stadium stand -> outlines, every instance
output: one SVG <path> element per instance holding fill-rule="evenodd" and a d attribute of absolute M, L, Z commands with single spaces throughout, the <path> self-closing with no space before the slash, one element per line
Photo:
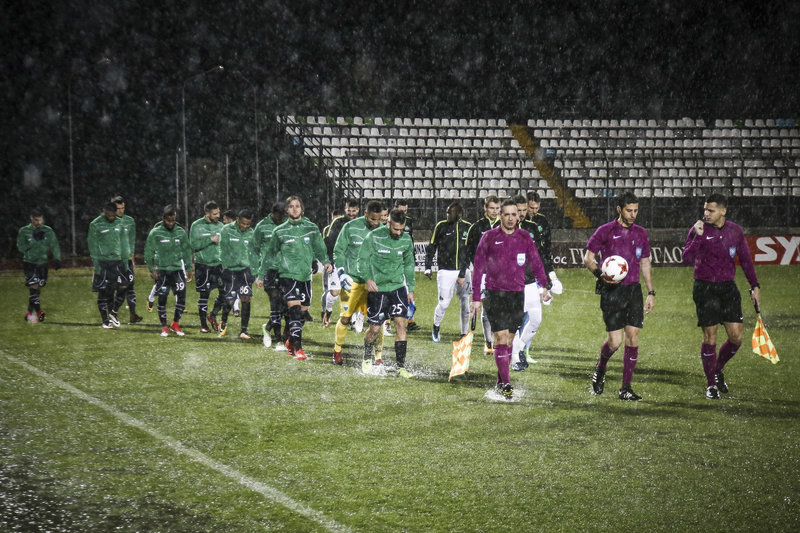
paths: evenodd
<path fill-rule="evenodd" d="M 631 190 L 641 198 L 691 198 L 717 192 L 736 197 L 800 197 L 800 130 L 793 120 L 727 119 L 706 120 L 686 118 L 671 120 L 637 119 L 529 119 L 526 124 L 508 124 L 502 119 L 483 119 L 281 116 L 277 118 L 296 145 L 302 146 L 306 155 L 321 163 L 343 197 L 430 199 L 477 199 L 489 194 L 504 196 L 535 189 L 547 199 L 554 199 L 575 227 L 590 227 L 581 205 L 593 199 L 614 197 L 623 190 Z"/>

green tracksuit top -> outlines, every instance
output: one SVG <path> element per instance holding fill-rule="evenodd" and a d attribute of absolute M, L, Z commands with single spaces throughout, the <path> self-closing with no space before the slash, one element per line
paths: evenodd
<path fill-rule="evenodd" d="M 359 277 L 365 280 L 373 280 L 377 285 L 379 292 L 388 292 L 406 286 L 409 292 L 413 292 L 415 287 L 415 261 L 413 241 L 405 231 L 398 239 L 392 239 L 388 226 L 380 226 L 367 235 L 359 251 L 357 267 Z"/>
<path fill-rule="evenodd" d="M 215 235 L 220 235 L 224 224 L 221 222 L 209 222 L 204 216 L 192 223 L 189 236 L 191 248 L 194 254 L 194 259 L 195 263 L 213 267 L 221 265 L 219 242 L 214 242 L 210 239 Z"/>
<path fill-rule="evenodd" d="M 17 247 L 23 255 L 23 261 L 28 263 L 39 264 L 46 263 L 48 258 L 48 252 L 52 254 L 54 260 L 60 261 L 61 256 L 59 247 L 56 236 L 52 228 L 46 225 L 42 225 L 37 230 L 31 223 L 20 228 L 18 232 L 17 243 Z"/>
<path fill-rule="evenodd" d="M 130 215 L 125 214 L 117 217 L 121 224 L 124 229 L 127 238 L 128 244 L 128 248 L 131 254 L 135 253 L 136 230 L 136 226 L 135 221 Z M 127 263 L 127 259 L 123 260 L 128 264 Z"/>
<path fill-rule="evenodd" d="M 243 232 L 239 229 L 237 221 L 231 223 L 223 226 L 220 237 L 220 258 L 223 269 L 234 271 L 241 271 L 248 268 L 252 270 L 258 267 L 258 257 L 255 252 L 253 244 L 254 238 L 254 230 L 251 226 Z"/>
<path fill-rule="evenodd" d="M 192 272 L 191 253 L 188 236 L 183 228 L 175 224 L 171 231 L 164 225 L 156 226 L 150 231 L 145 244 L 144 258 L 149 271 L 158 270 L 171 271 L 184 270 L 188 272 Z"/>
<path fill-rule="evenodd" d="M 313 260 L 317 259 L 324 264 L 329 261 L 323 239 L 317 225 L 304 217 L 297 221 L 287 220 L 276 228 L 266 248 L 267 257 L 277 257 L 275 267 L 278 271 L 280 278 L 286 278 L 298 281 L 309 281 L 311 277 L 311 268 Z"/>
<path fill-rule="evenodd" d="M 346 273 L 352 277 L 354 282 L 359 283 L 364 283 L 365 279 L 361 278 L 357 270 L 357 263 L 359 255 L 359 251 L 366 237 L 374 228 L 370 228 L 367 223 L 365 216 L 361 216 L 346 223 L 342 228 L 336 241 L 333 252 L 333 258 L 336 268 L 343 268 Z"/>
<path fill-rule="evenodd" d="M 129 240 L 122 224 L 115 218 L 113 222 L 109 222 L 104 215 L 100 215 L 90 223 L 87 240 L 90 254 L 93 261 L 95 271 L 99 271 L 99 261 L 122 261 L 127 265 L 130 256 Z"/>
<path fill-rule="evenodd" d="M 259 266 L 257 276 L 263 278 L 268 269 L 274 269 L 277 262 L 275 257 L 266 254 L 267 246 L 271 239 L 275 230 L 278 226 L 270 214 L 260 221 L 256 226 L 254 231 L 255 233 L 254 242 L 255 250 L 259 256 Z"/>

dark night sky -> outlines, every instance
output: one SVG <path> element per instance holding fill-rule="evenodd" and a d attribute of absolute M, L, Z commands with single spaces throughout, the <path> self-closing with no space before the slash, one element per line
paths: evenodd
<path fill-rule="evenodd" d="M 80 210 L 92 219 L 100 198 L 149 181 L 165 190 L 174 179 L 176 150 L 180 142 L 180 89 L 185 80 L 220 63 L 226 70 L 186 81 L 189 154 L 219 159 L 221 153 L 231 154 L 238 173 L 249 171 L 252 146 L 252 83 L 258 90 L 258 106 L 265 122 L 279 112 L 300 114 L 528 118 L 544 116 L 679 118 L 799 117 L 797 82 L 800 69 L 800 2 L 695 2 L 576 2 L 329 2 L 287 1 L 199 2 L 74 1 L 58 3 L 35 0 L 6 8 L 0 27 L 3 45 L 2 103 L 4 112 L 2 178 L 16 192 L 2 201 L 10 208 L 37 202 L 49 205 L 50 217 L 67 217 L 63 201 L 68 174 L 68 86 L 72 94 L 74 164 Z M 268 135 L 264 135 L 264 153 L 269 153 Z"/>

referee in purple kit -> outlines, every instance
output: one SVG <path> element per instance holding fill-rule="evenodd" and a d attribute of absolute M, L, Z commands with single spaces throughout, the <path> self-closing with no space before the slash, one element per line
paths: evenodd
<path fill-rule="evenodd" d="M 498 371 L 497 385 L 506 399 L 513 398 L 513 388 L 510 383 L 510 359 L 514 334 L 522 323 L 524 311 L 525 267 L 530 266 L 539 285 L 546 288 L 541 297 L 544 302 L 552 299 L 549 290 L 550 284 L 535 243 L 528 232 L 518 228 L 518 211 L 514 199 L 505 199 L 501 205 L 499 226 L 484 233 L 478 243 L 473 262 L 473 280 L 480 280 L 484 272 L 486 295 L 484 301 L 486 315 L 493 331 L 494 355 Z M 481 285 L 479 281 L 472 283 L 472 295 L 471 314 L 477 314 L 481 308 Z"/>
<path fill-rule="evenodd" d="M 735 260 L 736 256 L 751 287 L 750 295 L 753 303 L 760 308 L 760 287 L 747 243 L 742 228 L 738 225 L 726 220 L 727 200 L 722 194 L 710 194 L 704 205 L 704 218 L 696 222 L 689 232 L 683 254 L 683 264 L 694 265 L 694 279 L 693 294 L 699 326 L 703 332 L 703 341 L 701 349 L 701 358 L 707 381 L 706 399 L 719 399 L 719 392 L 728 393 L 723 371 L 726 364 L 735 354 L 743 341 L 743 318 L 740 293 L 735 282 Z M 728 340 L 720 347 L 718 357 L 716 350 L 717 332 L 720 322 L 725 328 Z"/>
<path fill-rule="evenodd" d="M 650 257 L 651 253 L 648 234 L 644 228 L 634 223 L 638 214 L 638 199 L 633 193 L 627 192 L 616 199 L 618 218 L 599 227 L 588 241 L 584 263 L 597 278 L 596 291 L 601 297 L 600 304 L 608 336 L 601 349 L 600 356 L 592 377 L 592 392 L 596 395 L 603 394 L 607 363 L 623 342 L 623 332 L 625 341 L 622 386 L 618 393 L 621 400 L 638 401 L 642 398 L 632 391 L 631 383 L 638 357 L 638 333 L 643 326 L 644 312 L 649 313 L 654 307 L 656 294 L 653 286 Z M 620 282 L 613 282 L 603 275 L 596 259 L 598 253 L 604 258 L 617 254 L 627 260 L 629 268 L 627 276 Z M 640 274 L 648 290 L 648 294 L 643 308 Z"/>

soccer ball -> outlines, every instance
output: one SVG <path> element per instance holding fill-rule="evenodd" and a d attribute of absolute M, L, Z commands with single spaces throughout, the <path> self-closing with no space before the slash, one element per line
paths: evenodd
<path fill-rule="evenodd" d="M 610 279 L 614 281 L 622 281 L 627 276 L 629 268 L 627 261 L 623 257 L 616 255 L 612 255 L 605 259 L 604 260 L 601 267 L 603 273 Z"/>

